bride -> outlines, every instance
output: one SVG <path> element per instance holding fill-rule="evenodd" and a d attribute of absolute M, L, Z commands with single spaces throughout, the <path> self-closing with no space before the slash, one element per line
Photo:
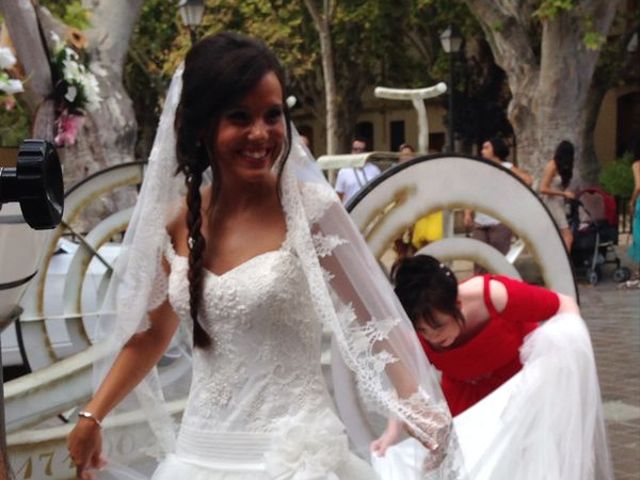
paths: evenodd
<path fill-rule="evenodd" d="M 119 403 L 142 407 L 155 435 L 156 454 L 163 456 L 152 478 L 245 479 L 369 480 L 377 477 L 369 465 L 350 451 L 344 426 L 334 412 L 320 366 L 322 326 L 330 329 L 340 348 L 341 357 L 354 374 L 362 402 L 384 415 L 391 413 L 429 452 L 417 475 L 451 479 L 465 478 L 449 413 L 432 370 L 421 353 L 411 325 L 355 227 L 292 130 L 286 105 L 284 72 L 273 54 L 259 41 L 231 32 L 204 38 L 188 52 L 182 74 L 177 73 L 169 91 L 145 179 L 107 297 L 117 311 L 115 320 L 105 315 L 101 327 L 108 334 L 117 356 L 68 438 L 69 451 L 80 478 L 89 478 L 92 469 L 103 466 L 101 424 Z M 187 403 L 177 437 L 164 404 L 165 386 L 155 367 L 167 350 L 186 343 L 176 340 L 187 329 L 193 365 Z M 209 167 L 213 175 L 210 186 L 202 183 Z"/>

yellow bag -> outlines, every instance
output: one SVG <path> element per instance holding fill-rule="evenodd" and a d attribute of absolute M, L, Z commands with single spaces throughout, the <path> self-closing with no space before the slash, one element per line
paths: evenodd
<path fill-rule="evenodd" d="M 419 219 L 413 227 L 412 243 L 417 250 L 429 243 L 442 239 L 443 235 L 443 211 L 437 211 Z"/>

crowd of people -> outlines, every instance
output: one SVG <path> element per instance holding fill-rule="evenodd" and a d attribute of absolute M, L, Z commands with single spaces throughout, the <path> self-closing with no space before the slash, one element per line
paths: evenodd
<path fill-rule="evenodd" d="M 198 478 L 204 480 L 316 479 L 369 480 L 378 476 L 369 463 L 354 453 L 343 422 L 336 414 L 321 370 L 323 328 L 332 332 L 340 356 L 353 376 L 360 397 L 389 418 L 389 429 L 369 447 L 382 455 L 403 431 L 415 439 L 428 458 L 415 467 L 415 478 L 467 479 L 452 417 L 472 407 L 523 368 L 519 352 L 526 336 L 551 317 L 581 313 L 572 298 L 501 276 L 482 274 L 460 284 L 451 270 L 431 256 L 404 258 L 395 274 L 395 292 L 342 205 L 381 172 L 374 164 L 340 170 L 334 191 L 319 171 L 290 122 L 283 67 L 263 42 L 228 31 L 204 38 L 192 47 L 170 86 L 144 183 L 107 296 L 105 327 L 114 356 L 91 399 L 83 409 L 67 443 L 79 478 L 90 478 L 94 469 L 104 467 L 102 424 L 113 409 L 138 407 L 147 415 L 153 435 L 146 446 L 162 459 L 154 468 L 152 479 Z M 587 355 L 580 377 L 562 386 L 575 394 L 562 399 L 571 414 L 549 432 L 547 422 L 533 423 L 521 451 L 548 444 L 557 446 L 557 469 L 564 472 L 564 449 L 548 435 L 579 435 L 580 449 L 571 444 L 571 472 L 556 478 L 582 479 L 606 453 L 607 448 L 596 441 L 602 421 L 593 358 Z M 163 378 L 155 368 L 169 347 L 192 361 L 190 386 Z M 530 184 L 531 177 L 506 161 L 505 145 L 492 138 L 483 145 L 483 154 Z M 554 195 L 567 189 L 565 167 L 554 157 L 545 194 Z M 178 391 L 188 398 L 178 432 L 173 429 L 167 403 Z M 522 456 L 515 441 L 512 456 L 530 476 L 542 459 Z M 565 359 L 558 360 L 557 371 L 579 354 L 569 344 Z M 352 154 L 367 152 L 365 139 L 353 139 Z M 123 465 L 116 478 L 145 478 Z M 402 162 L 414 155 L 409 145 L 402 146 Z M 588 383 L 591 389 L 587 399 L 575 393 Z M 589 428 L 575 424 L 579 411 Z M 349 395 L 337 387 L 333 396 Z M 578 322 L 578 338 L 585 338 Z M 444 373 L 438 382 L 435 368 Z M 205 182 L 210 168 L 213 181 Z"/>

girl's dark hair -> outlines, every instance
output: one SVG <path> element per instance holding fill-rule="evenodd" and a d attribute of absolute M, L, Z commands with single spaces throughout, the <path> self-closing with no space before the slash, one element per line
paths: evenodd
<path fill-rule="evenodd" d="M 396 270 L 394 279 L 395 285 L 395 292 L 407 314 L 414 325 L 418 319 L 422 319 L 429 325 L 435 328 L 440 327 L 434 317 L 434 311 L 452 315 L 460 325 L 464 322 L 464 318 L 456 304 L 458 293 L 458 288 L 456 276 L 448 267 L 432 256 L 426 255 L 416 255 L 401 260 Z"/>
<path fill-rule="evenodd" d="M 204 171 L 211 165 L 213 175 L 212 190 L 212 202 L 218 197 L 222 180 L 221 172 L 208 142 L 215 138 L 221 115 L 248 94 L 269 71 L 275 73 L 283 89 L 283 106 L 286 124 L 287 141 L 281 154 L 283 159 L 278 166 L 278 185 L 291 142 L 289 115 L 285 100 L 285 77 L 284 70 L 275 56 L 263 42 L 237 33 L 224 32 L 201 39 L 187 53 L 182 79 L 183 85 L 175 120 L 177 168 L 175 172 L 184 174 L 187 188 L 187 223 L 189 234 L 189 273 L 190 313 L 194 323 L 194 346 L 205 348 L 211 345 L 212 339 L 198 320 L 198 312 L 202 297 L 203 263 L 206 243 L 201 231 L 202 219 L 200 190 Z"/>
<path fill-rule="evenodd" d="M 501 161 L 505 161 L 508 156 L 510 152 L 509 148 L 506 144 L 501 138 L 497 137 L 493 137 L 486 141 L 488 141 L 491 144 L 493 149 L 494 155 L 498 157 Z"/>
<path fill-rule="evenodd" d="M 570 142 L 565 140 L 560 142 L 556 148 L 553 158 L 555 162 L 557 170 L 561 178 L 562 187 L 566 189 L 569 185 L 573 175 L 574 153 L 574 145 Z"/>

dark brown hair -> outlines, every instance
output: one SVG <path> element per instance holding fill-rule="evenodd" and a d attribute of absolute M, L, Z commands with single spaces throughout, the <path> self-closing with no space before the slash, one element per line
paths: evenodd
<path fill-rule="evenodd" d="M 289 114 L 285 100 L 285 75 L 282 67 L 275 56 L 263 42 L 237 33 L 223 32 L 200 40 L 188 52 L 182 77 L 183 85 L 175 120 L 177 166 L 176 173 L 184 173 L 187 190 L 187 224 L 189 235 L 189 273 L 190 313 L 194 323 L 194 346 L 205 348 L 211 345 L 212 339 L 198 320 L 198 311 L 202 296 L 203 266 L 206 243 L 201 231 L 202 221 L 200 188 L 204 171 L 211 165 L 213 175 L 212 200 L 216 199 L 219 194 L 222 179 L 219 167 L 206 143 L 215 137 L 222 113 L 246 96 L 268 72 L 276 73 L 283 90 L 283 105 L 288 140 L 282 155 L 286 159 L 291 141 Z M 283 160 L 278 167 L 278 185 L 284 164 Z"/>
<path fill-rule="evenodd" d="M 492 137 L 487 140 L 492 146 L 493 151 L 495 156 L 499 158 L 503 163 L 507 158 L 510 152 L 509 148 L 505 142 L 499 137 Z"/>
<path fill-rule="evenodd" d="M 553 158 L 555 162 L 558 173 L 560 175 L 562 187 L 566 189 L 569 185 L 573 175 L 574 155 L 574 145 L 570 142 L 565 140 L 560 142 L 556 148 Z"/>
<path fill-rule="evenodd" d="M 457 306 L 458 286 L 456 276 L 448 267 L 432 256 L 426 255 L 417 255 L 405 258 L 399 262 L 395 275 L 395 292 L 407 314 L 415 326 L 417 320 L 422 319 L 433 328 L 439 327 L 433 315 L 436 311 L 451 315 L 460 324 L 464 324 L 464 317 Z"/>

